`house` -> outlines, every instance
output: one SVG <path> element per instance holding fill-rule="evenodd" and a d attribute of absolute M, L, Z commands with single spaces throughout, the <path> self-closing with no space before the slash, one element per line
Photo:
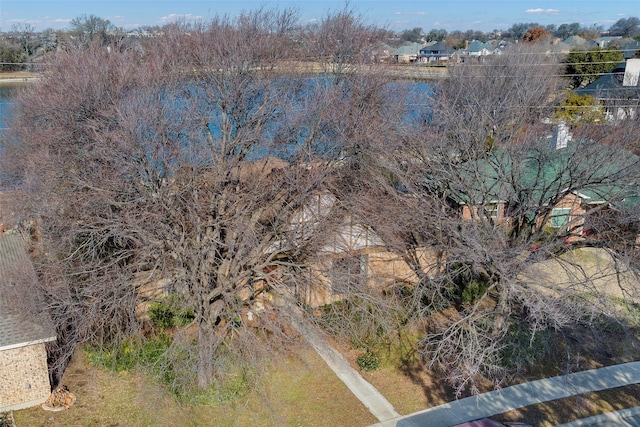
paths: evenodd
<path fill-rule="evenodd" d="M 415 43 L 408 43 L 404 44 L 397 48 L 394 52 L 394 59 L 396 63 L 411 63 L 416 61 L 419 56 L 422 44 L 413 42 Z"/>
<path fill-rule="evenodd" d="M 433 63 L 436 62 L 449 62 L 456 51 L 441 41 L 432 45 L 426 46 L 419 51 L 419 56 L 418 60 L 421 62 Z"/>
<path fill-rule="evenodd" d="M 628 60 L 635 57 L 640 57 L 640 40 L 633 40 L 628 43 L 624 44 L 620 49 L 623 53 L 624 58 Z"/>
<path fill-rule="evenodd" d="M 394 49 L 386 43 L 381 43 L 376 45 L 372 52 L 371 51 L 372 60 L 377 63 L 386 63 L 390 62 L 393 55 Z"/>
<path fill-rule="evenodd" d="M 331 215 L 335 220 L 329 230 L 322 238 L 320 251 L 311 259 L 307 260 L 307 266 L 309 281 L 302 283 L 294 291 L 297 298 L 310 306 L 315 307 L 343 299 L 350 289 L 366 287 L 383 291 L 395 283 L 416 283 L 419 279 L 408 264 L 397 254 L 390 251 L 382 240 L 370 226 L 349 212 L 336 213 L 339 201 L 332 193 L 326 192 L 314 195 L 305 206 L 293 215 L 289 222 L 291 230 L 300 235 L 316 231 L 323 221 Z M 437 264 L 437 254 L 428 248 L 421 248 L 416 252 L 423 270 L 427 273 Z"/>
<path fill-rule="evenodd" d="M 459 165 L 459 179 L 447 189 L 452 205 L 457 207 L 462 218 L 467 220 L 490 221 L 495 225 L 508 227 L 525 221 L 539 229 L 555 229 L 569 241 L 581 240 L 587 237 L 597 238 L 596 233 L 606 227 L 598 226 L 589 219 L 596 214 L 600 222 L 622 205 L 638 198 L 637 176 L 629 177 L 628 173 L 640 167 L 640 158 L 630 153 L 619 157 L 613 155 L 610 147 L 592 145 L 587 141 L 569 141 L 546 148 L 542 146 L 528 152 L 514 153 L 507 150 L 496 150 L 477 160 L 464 162 Z"/>
<path fill-rule="evenodd" d="M 604 106 L 607 119 L 612 120 L 621 120 L 634 117 L 640 104 L 640 58 L 631 58 L 626 61 L 621 63 L 608 73 L 605 74 L 586 86 L 582 88 L 575 89 L 574 92 L 580 95 L 590 95 L 601 102 Z"/>
<path fill-rule="evenodd" d="M 38 405 L 45 402 L 51 392 L 45 343 L 57 340 L 51 319 L 44 307 L 37 283 L 36 274 L 25 248 L 25 241 L 20 234 L 0 233 L 0 412 Z"/>
<path fill-rule="evenodd" d="M 581 49 L 581 48 L 585 49 L 592 46 L 588 46 L 587 40 L 582 37 L 578 35 L 572 35 L 562 41 L 562 43 L 568 46 L 572 49 Z"/>
<path fill-rule="evenodd" d="M 552 51 L 567 54 L 575 50 L 582 50 L 586 51 L 593 48 L 598 48 L 599 44 L 594 40 L 588 40 L 578 35 L 573 35 L 563 40 L 557 39 L 553 41 L 552 45 L 553 47 Z"/>
<path fill-rule="evenodd" d="M 608 47 L 614 42 L 618 40 L 622 39 L 622 36 L 604 36 L 594 40 L 598 47 L 603 48 Z"/>
<path fill-rule="evenodd" d="M 475 59 L 481 61 L 485 56 L 496 54 L 500 49 L 489 42 L 485 43 L 477 40 L 473 40 L 472 42 L 466 44 L 465 48 L 460 50 L 456 51 L 456 54 L 463 62 L 469 59 Z"/>
<path fill-rule="evenodd" d="M 268 306 L 283 303 L 281 291 L 285 289 L 307 305 L 315 307 L 343 299 L 347 289 L 353 286 L 363 286 L 383 291 L 396 282 L 413 283 L 418 281 L 417 275 L 401 256 L 388 250 L 386 245 L 370 226 L 345 209 L 331 190 L 323 187 L 305 197 L 305 201 L 290 212 L 285 213 L 288 217 L 264 251 L 267 261 L 260 265 L 261 273 L 248 279 L 238 286 L 237 298 L 245 303 L 244 310 L 259 311 Z M 162 276 L 152 270 L 137 273 L 133 281 L 140 297 L 136 312 L 140 319 L 148 320 L 151 303 L 162 301 L 173 292 L 173 277 Z M 238 172 L 237 179 L 246 182 L 263 182 L 273 176 L 284 173 L 289 168 L 301 168 L 294 172 L 298 174 L 313 173 L 315 165 L 311 162 L 300 166 L 292 166 L 287 162 L 271 156 L 244 164 Z M 425 271 L 433 264 L 430 260 L 432 252 L 425 248 L 416 251 Z M 271 222 L 276 215 L 283 215 L 282 211 L 266 209 L 263 223 Z M 288 280 L 295 269 L 297 280 Z M 306 246 L 314 248 L 307 253 Z"/>

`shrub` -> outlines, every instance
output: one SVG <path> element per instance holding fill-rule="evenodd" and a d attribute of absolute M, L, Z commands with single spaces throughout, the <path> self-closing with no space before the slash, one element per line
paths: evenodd
<path fill-rule="evenodd" d="M 463 303 L 472 303 L 476 301 L 485 294 L 488 288 L 488 284 L 483 281 L 472 280 L 465 286 L 461 294 L 461 299 Z"/>
<path fill-rule="evenodd" d="M 555 114 L 557 120 L 564 121 L 570 125 L 582 123 L 597 123 L 604 122 L 605 118 L 605 114 L 604 110 L 598 101 L 590 95 L 579 95 L 572 91 L 567 91 L 565 98 Z"/>
<path fill-rule="evenodd" d="M 149 307 L 148 314 L 153 325 L 160 328 L 171 328 L 185 326 L 192 322 L 195 317 L 193 310 L 184 307 L 183 300 L 177 295 L 169 295 L 160 301 L 152 302 Z"/>
<path fill-rule="evenodd" d="M 356 297 L 326 305 L 322 307 L 322 314 L 318 321 L 321 327 L 330 334 L 343 342 L 348 343 L 353 349 L 368 349 L 374 347 L 387 338 L 388 328 L 393 322 L 387 317 L 387 313 L 381 313 L 380 309 L 365 300 Z"/>
<path fill-rule="evenodd" d="M 165 334 L 158 334 L 157 336 L 144 340 L 137 338 L 126 339 L 113 348 L 90 347 L 84 350 L 92 364 L 117 372 L 141 368 L 155 377 L 180 401 L 190 404 L 208 406 L 215 406 L 238 399 L 246 394 L 254 383 L 255 369 L 244 364 L 226 350 L 215 355 L 216 361 L 215 379 L 210 387 L 203 389 L 197 385 L 196 372 L 191 368 L 196 365 L 197 354 L 194 350 L 194 342 L 189 340 L 182 341 Z"/>
<path fill-rule="evenodd" d="M 541 361 L 544 357 L 546 353 L 546 345 L 551 334 L 547 331 L 540 331 L 534 332 L 529 325 L 523 322 L 513 322 L 510 326 L 508 343 L 501 352 L 502 362 L 504 366 L 514 369 L 518 369 L 524 366 L 532 366 Z"/>
<path fill-rule="evenodd" d="M 356 359 L 356 363 L 360 369 L 367 372 L 376 370 L 380 367 L 381 363 L 380 356 L 379 358 L 378 354 L 368 349 L 364 354 L 360 356 Z"/>
<path fill-rule="evenodd" d="M 152 338 L 144 340 L 137 338 L 129 338 L 124 340 L 117 346 L 113 348 L 106 348 L 90 347 L 85 350 L 92 364 L 116 371 L 121 371 L 130 370 L 140 366 L 150 366 L 156 364 L 161 357 L 167 350 L 171 344 L 172 339 L 164 334 L 160 334 Z"/>

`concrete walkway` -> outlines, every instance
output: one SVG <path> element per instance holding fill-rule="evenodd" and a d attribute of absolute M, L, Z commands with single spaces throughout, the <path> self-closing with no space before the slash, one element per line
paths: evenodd
<path fill-rule="evenodd" d="M 640 361 L 623 364 L 534 381 L 471 397 L 462 399 L 428 409 L 406 416 L 384 421 L 374 426 L 381 427 L 451 427 L 461 423 L 485 417 L 489 417 L 515 409 L 535 404 L 576 395 L 633 384 L 640 383 Z"/>
<path fill-rule="evenodd" d="M 344 383 L 349 389 L 367 408 L 379 421 L 384 421 L 400 417 L 391 404 L 368 382 L 352 367 L 342 354 L 332 347 L 324 337 L 323 334 L 316 326 L 304 321 L 302 314 L 299 310 L 293 310 L 294 312 L 290 320 L 291 324 L 316 351 L 333 371 Z"/>

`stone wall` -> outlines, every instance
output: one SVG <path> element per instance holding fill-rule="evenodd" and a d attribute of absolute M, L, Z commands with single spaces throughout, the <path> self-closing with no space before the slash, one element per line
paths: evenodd
<path fill-rule="evenodd" d="M 42 343 L 18 348 L 0 351 L 0 412 L 15 409 L 19 409 L 42 404 L 51 394 L 45 345 Z"/>

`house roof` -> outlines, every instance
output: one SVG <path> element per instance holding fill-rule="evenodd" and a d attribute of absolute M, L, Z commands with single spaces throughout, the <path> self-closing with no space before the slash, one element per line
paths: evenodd
<path fill-rule="evenodd" d="M 37 284 L 36 274 L 33 266 L 25 249 L 25 240 L 18 234 L 0 233 L 0 351 L 55 340 L 56 336 L 52 321 L 44 306 Z"/>
<path fill-rule="evenodd" d="M 574 92 L 580 95 L 590 95 L 600 99 L 636 99 L 640 98 L 640 78 L 638 78 L 638 73 L 640 66 L 640 59 L 633 58 L 619 64 L 612 71 L 601 76 L 593 82 L 582 88 L 575 89 Z M 635 73 L 635 79 L 630 77 Z"/>
<path fill-rule="evenodd" d="M 596 40 L 597 44 L 602 47 L 606 47 L 613 41 L 618 40 L 622 38 L 622 36 L 603 36 Z"/>
<path fill-rule="evenodd" d="M 494 47 L 490 42 L 484 43 L 483 42 L 476 40 L 475 40 L 470 43 L 469 44 L 466 50 L 470 52 L 479 52 L 485 49 L 489 51 L 493 51 Z"/>
<path fill-rule="evenodd" d="M 455 50 L 442 42 L 439 42 L 433 45 L 424 47 L 425 48 L 420 49 L 420 54 L 424 55 L 435 54 L 440 55 L 453 54 Z"/>
<path fill-rule="evenodd" d="M 640 40 L 634 40 L 622 46 L 620 49 L 623 53 L 625 59 L 629 59 L 635 57 L 636 51 L 640 50 Z"/>
<path fill-rule="evenodd" d="M 572 46 L 583 46 L 588 41 L 582 37 L 578 35 L 572 35 L 563 41 L 564 44 Z"/>
<path fill-rule="evenodd" d="M 497 150 L 480 159 L 461 163 L 458 173 L 460 180 L 451 186 L 452 196 L 458 203 L 478 205 L 500 201 L 510 201 L 527 204 L 532 202 L 537 205 L 550 203 L 556 196 L 571 193 L 577 194 L 587 203 L 602 203 L 625 198 L 638 196 L 638 189 L 632 190 L 622 175 L 629 169 L 640 165 L 640 158 L 630 153 L 616 158 L 616 162 L 602 160 L 615 157 L 605 153 L 612 148 L 601 146 L 591 146 L 587 141 L 572 141 L 566 148 L 558 149 L 541 147 L 516 158 L 507 150 Z"/>
<path fill-rule="evenodd" d="M 422 45 L 419 43 L 412 43 L 410 44 L 402 45 L 395 50 L 394 54 L 399 56 L 412 55 L 418 55 L 421 49 Z"/>

